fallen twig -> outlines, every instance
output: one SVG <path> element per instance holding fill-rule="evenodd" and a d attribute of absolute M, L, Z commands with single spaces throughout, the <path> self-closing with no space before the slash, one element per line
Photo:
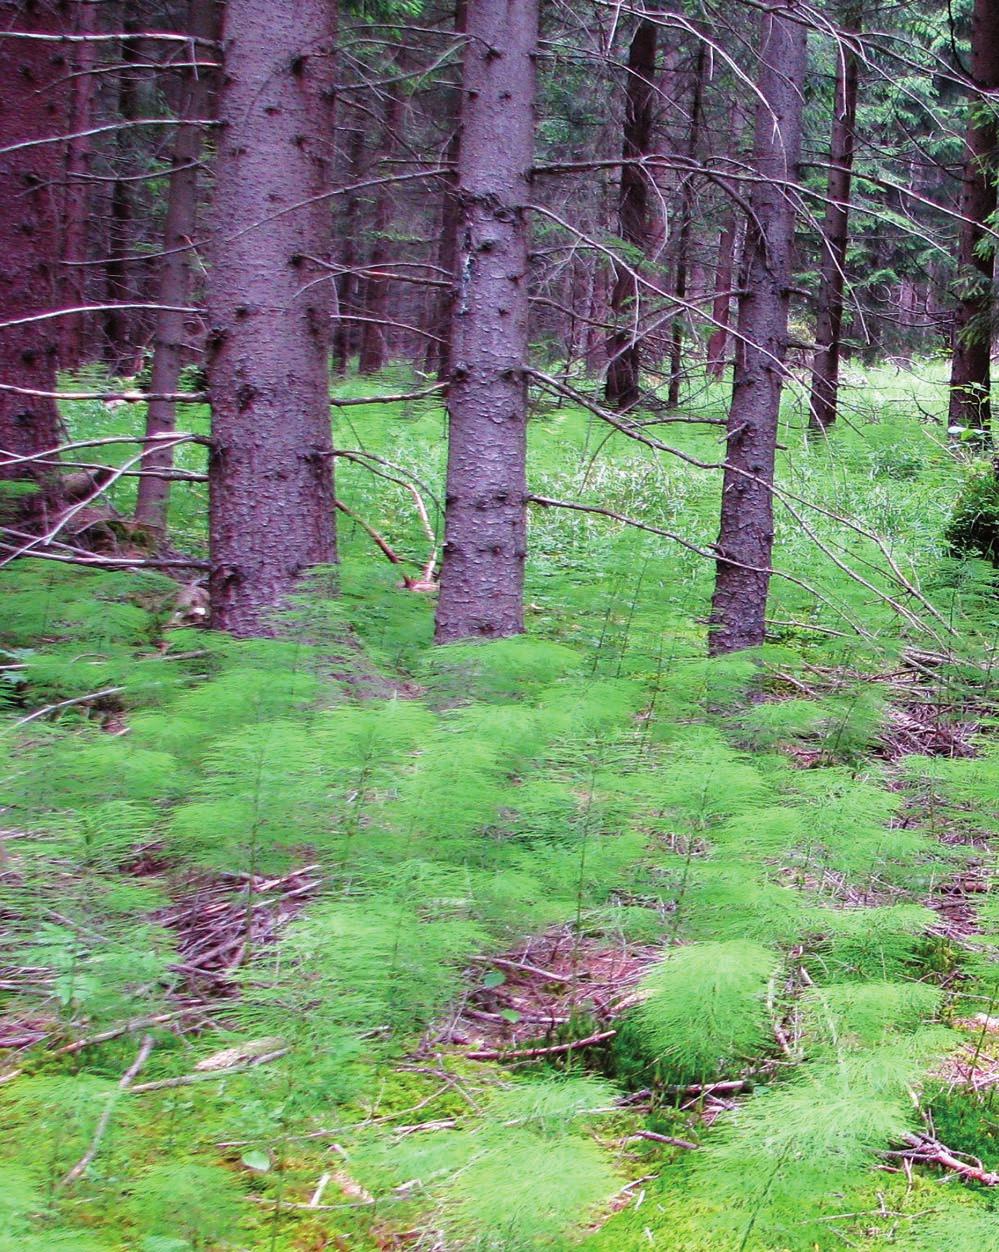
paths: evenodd
<path fill-rule="evenodd" d="M 290 1047 L 284 1047 L 257 1058 L 245 1064 L 226 1069 L 198 1072 L 136 1085 L 129 1088 L 131 1094 L 139 1094 L 157 1090 L 170 1089 L 202 1082 L 226 1078 L 232 1075 L 239 1074 L 281 1058 L 290 1051 Z"/>
<path fill-rule="evenodd" d="M 616 1036 L 617 1030 L 611 1029 L 590 1035 L 585 1038 L 558 1045 L 524 1049 L 487 1049 L 466 1053 L 467 1059 L 482 1060 L 502 1060 L 506 1061 L 537 1058 L 545 1056 L 562 1054 L 606 1041 Z"/>
<path fill-rule="evenodd" d="M 131 1088 L 134 1080 L 145 1064 L 154 1046 L 154 1038 L 147 1034 L 143 1040 L 135 1060 L 119 1081 L 117 1088 L 110 1096 L 99 1119 L 90 1145 L 85 1154 L 62 1179 L 59 1185 L 63 1187 L 74 1182 L 84 1175 L 96 1157 L 118 1100 L 123 1093 Z"/>
<path fill-rule="evenodd" d="M 642 1139 L 661 1144 L 673 1146 L 689 1150 L 697 1150 L 699 1145 L 690 1141 L 675 1137 L 663 1135 L 657 1132 L 646 1130 L 638 1130 L 631 1135 L 629 1139 Z"/>

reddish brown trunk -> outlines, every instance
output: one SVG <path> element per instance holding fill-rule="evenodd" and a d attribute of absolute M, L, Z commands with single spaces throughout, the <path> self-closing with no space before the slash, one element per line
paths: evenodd
<path fill-rule="evenodd" d="M 654 22 L 641 20 L 629 48 L 625 123 L 619 199 L 619 233 L 624 242 L 645 250 L 649 241 L 649 179 L 645 170 L 632 162 L 648 155 L 652 149 L 654 86 L 658 29 Z M 607 341 L 608 365 L 605 392 L 606 403 L 623 410 L 632 407 L 640 400 L 641 336 L 638 288 L 633 259 L 615 265 L 615 278 L 610 304 L 615 327 Z"/>
<path fill-rule="evenodd" d="M 373 241 L 365 287 L 365 320 L 361 325 L 361 338 L 358 369 L 362 375 L 374 374 L 383 369 L 387 358 L 387 343 L 384 324 L 387 313 L 390 282 L 383 273 L 391 260 L 389 233 L 393 209 L 391 184 L 384 184 L 376 188 L 372 225 Z M 387 86 L 387 97 L 379 158 L 374 169 L 374 178 L 389 178 L 393 171 L 390 161 L 397 146 L 403 115 L 403 98 L 398 83 Z M 396 64 L 394 72 L 401 72 L 401 65 Z"/>
<path fill-rule="evenodd" d="M 707 369 L 709 374 L 717 378 L 722 378 L 725 369 L 734 263 L 737 221 L 734 209 L 728 209 L 719 238 L 715 278 L 715 292 L 712 310 L 712 320 L 715 328 L 709 339 L 707 349 Z"/>
<path fill-rule="evenodd" d="M 354 332 L 359 284 L 356 269 L 358 261 L 357 242 L 360 212 L 360 193 L 351 191 L 346 197 L 343 216 L 343 242 L 340 249 L 339 261 L 341 270 L 336 283 L 338 314 L 333 334 L 332 352 L 336 371 L 341 377 L 346 375 L 353 349 Z M 365 164 L 364 133 L 359 127 L 350 132 L 348 147 L 348 176 L 352 186 L 363 180 Z"/>
<path fill-rule="evenodd" d="M 844 272 L 849 238 L 849 221 L 859 70 L 859 59 L 853 47 L 841 42 L 839 50 L 835 105 L 830 145 L 830 168 L 827 181 L 827 199 L 823 229 L 823 244 L 815 335 L 817 347 L 813 358 L 810 403 L 810 428 L 823 431 L 833 424 L 837 414 L 839 369 L 844 305 L 845 276 Z M 848 5 L 844 16 L 850 30 L 858 29 L 861 15 L 858 5 Z"/>
<path fill-rule="evenodd" d="M 458 183 L 461 211 L 457 265 L 458 283 L 453 325 L 453 365 L 448 400 L 450 422 L 443 567 L 436 625 L 437 641 L 511 635 L 523 630 L 523 573 L 526 550 L 526 421 L 528 330 L 528 233 L 526 206 L 530 199 L 539 0 L 475 0 L 469 7 L 463 83 L 463 131 Z"/>
<path fill-rule="evenodd" d="M 328 0 L 228 0 L 225 20 L 212 265 L 208 279 L 209 377 L 213 419 L 210 467 L 210 593 L 212 625 L 243 637 L 274 633 L 273 614 L 308 567 L 335 560 L 328 360 L 331 300 L 324 265 L 331 247 L 329 202 L 318 198 L 329 189 L 335 12 Z"/>
<path fill-rule="evenodd" d="M 107 308 L 103 315 L 104 338 L 104 358 L 114 373 L 126 371 L 134 357 L 132 327 L 134 319 L 132 310 L 112 306 L 134 302 L 130 271 L 133 236 L 133 184 L 128 177 L 132 172 L 129 154 L 134 139 L 131 128 L 127 127 L 119 133 L 116 152 L 117 176 L 112 188 L 105 274 Z M 121 42 L 121 62 L 117 109 L 120 120 L 127 123 L 138 117 L 137 69 L 132 68 L 139 59 L 137 40 L 126 36 Z M 128 36 L 138 31 L 138 18 L 124 6 L 123 28 Z"/>
<path fill-rule="evenodd" d="M 986 238 L 986 225 L 997 210 L 997 152 L 999 133 L 995 102 L 984 102 L 978 94 L 971 103 L 966 142 L 966 155 L 960 209 L 962 219 L 958 256 L 959 278 L 953 328 L 953 350 L 949 412 L 949 425 L 980 432 L 981 442 L 991 443 L 991 345 L 992 341 L 994 245 L 981 246 Z M 975 0 L 972 22 L 971 51 L 971 77 L 977 93 L 999 90 L 999 0 Z"/>
<path fill-rule="evenodd" d="M 736 365 L 729 417 L 715 588 L 712 603 L 709 648 L 713 655 L 763 644 L 765 637 L 765 619 L 773 541 L 773 479 L 784 359 L 786 355 L 795 212 L 789 186 L 796 182 L 801 148 L 802 93 L 807 59 L 805 27 L 787 17 L 763 13 L 761 19 L 759 98 L 756 108 L 753 184 L 750 199 L 752 211 L 746 242 L 746 293 L 740 300 L 738 329 L 744 346 Z"/>
<path fill-rule="evenodd" d="M 90 219 L 90 201 L 88 177 L 91 165 L 92 139 L 86 132 L 92 124 L 97 43 L 89 40 L 72 45 L 72 71 L 75 76 L 70 85 L 69 133 L 74 136 L 65 145 L 65 185 L 61 212 L 63 226 L 61 299 L 66 308 L 82 308 L 86 301 L 86 262 Z M 60 366 L 65 369 L 77 368 L 86 357 L 86 322 L 83 312 L 63 316 L 60 326 Z M 89 0 L 79 0 L 74 10 L 74 33 L 80 35 L 93 34 L 97 28 L 97 5 Z"/>
<path fill-rule="evenodd" d="M 174 145 L 163 241 L 164 254 L 159 264 L 158 303 L 164 307 L 157 313 L 150 387 L 154 396 L 176 393 L 185 354 L 185 315 L 178 311 L 188 303 L 191 284 L 190 246 L 193 242 L 198 204 L 198 163 L 202 144 L 202 127 L 194 123 L 208 115 L 212 94 L 211 75 L 206 68 L 185 70 L 178 129 Z M 158 536 L 166 530 L 170 488 L 169 474 L 174 460 L 171 447 L 151 451 L 143 458 L 142 469 L 147 476 L 140 479 L 134 520 Z M 195 41 L 211 40 L 217 37 L 217 0 L 190 0 L 186 28 Z M 175 430 L 175 404 L 165 400 L 152 400 L 147 407 L 146 438 L 167 435 Z M 194 45 L 204 54 L 204 43 Z"/>
<path fill-rule="evenodd" d="M 61 45 L 28 39 L 1 39 L 0 44 L 0 73 L 4 84 L 0 101 L 0 206 L 0 317 L 8 323 L 59 307 L 60 185 L 64 161 L 58 143 L 8 150 L 16 144 L 65 133 L 67 60 Z M 0 382 L 28 390 L 54 391 L 60 338 L 58 318 L 0 329 Z M 59 444 L 60 425 L 54 401 L 0 391 L 0 457 L 30 457 Z M 0 0 L 0 26 L 41 34 L 60 34 L 72 29 L 65 3 Z M 0 479 L 44 479 L 48 471 L 31 463 L 15 463 L 0 467 Z"/>
<path fill-rule="evenodd" d="M 677 261 L 675 274 L 674 293 L 682 307 L 672 322 L 669 384 L 667 404 L 670 409 L 678 406 L 682 371 L 683 332 L 685 312 L 682 306 L 688 294 L 688 270 L 694 218 L 693 175 L 688 171 L 684 177 L 681 194 Z M 706 44 L 699 42 L 693 74 L 693 84 L 690 112 L 690 123 L 684 155 L 691 164 L 696 158 L 700 142 L 702 99 L 707 65 Z"/>

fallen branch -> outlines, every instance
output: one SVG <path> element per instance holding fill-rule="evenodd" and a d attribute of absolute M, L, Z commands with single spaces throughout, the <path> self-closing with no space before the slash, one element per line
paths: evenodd
<path fill-rule="evenodd" d="M 82 1158 L 62 1179 L 59 1185 L 63 1187 L 76 1181 L 83 1176 L 96 1157 L 118 1100 L 122 1093 L 129 1090 L 135 1078 L 144 1066 L 154 1046 L 154 1038 L 150 1035 L 145 1035 L 135 1060 L 119 1081 L 117 1088 L 110 1096 L 98 1122 L 90 1146 Z"/>
<path fill-rule="evenodd" d="M 124 687 L 119 686 L 108 688 L 48 705 L 18 720 L 3 733 L 8 733 L 17 728 L 28 724 L 51 713 L 65 708 L 95 701 L 102 698 L 120 694 L 124 691 Z"/>
<path fill-rule="evenodd" d="M 158 1090 L 170 1089 L 228 1077 L 232 1075 L 239 1074 L 281 1058 L 291 1050 L 288 1046 L 254 1059 L 249 1063 L 221 1070 L 198 1072 L 177 1077 L 140 1084 L 130 1087 L 130 1094 L 138 1094 Z"/>
<path fill-rule="evenodd" d="M 648 1130 L 638 1130 L 631 1135 L 629 1139 L 642 1139 L 665 1145 L 673 1146 L 688 1150 L 698 1150 L 699 1145 L 690 1141 L 675 1137 L 668 1136 Z"/>
<path fill-rule="evenodd" d="M 909 1149 L 892 1154 L 914 1163 L 936 1165 L 969 1181 L 973 1181 L 988 1187 L 999 1186 L 999 1173 L 986 1170 L 982 1162 L 976 1158 L 971 1158 L 971 1164 L 959 1159 L 953 1151 L 937 1140 L 925 1134 L 907 1133 L 903 1137 L 905 1143 L 909 1145 Z"/>
<path fill-rule="evenodd" d="M 499 1060 L 508 1061 L 523 1060 L 563 1054 L 606 1041 L 616 1036 L 617 1032 L 614 1028 L 596 1033 L 579 1040 L 557 1045 L 525 1049 L 489 1049 L 470 1052 L 465 1054 L 468 1059 L 481 1060 Z"/>
<path fill-rule="evenodd" d="M 568 983 L 574 982 L 572 976 L 555 973 L 530 964 L 517 962 L 509 959 L 496 957 L 472 957 L 473 963 L 482 964 L 488 964 L 514 972 L 530 974 L 544 979 L 551 982 Z"/>

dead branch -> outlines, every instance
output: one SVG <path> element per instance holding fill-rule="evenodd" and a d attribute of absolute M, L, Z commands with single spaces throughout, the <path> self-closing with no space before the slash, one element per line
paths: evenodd
<path fill-rule="evenodd" d="M 59 1186 L 64 1187 L 76 1181 L 84 1175 L 96 1157 L 112 1116 L 114 1109 L 121 1094 L 132 1088 L 132 1083 L 145 1064 L 154 1046 L 154 1038 L 150 1035 L 145 1035 L 136 1058 L 120 1080 L 115 1091 L 111 1094 L 99 1119 L 90 1145 L 83 1157 L 69 1171 L 62 1179 Z"/>
<path fill-rule="evenodd" d="M 579 1040 L 557 1045 L 525 1049 L 506 1050 L 502 1049 L 489 1049 L 469 1052 L 465 1054 L 468 1059 L 485 1061 L 492 1060 L 513 1061 L 535 1059 L 548 1056 L 559 1055 L 604 1042 L 616 1036 L 617 1032 L 614 1028 L 596 1033 Z"/>

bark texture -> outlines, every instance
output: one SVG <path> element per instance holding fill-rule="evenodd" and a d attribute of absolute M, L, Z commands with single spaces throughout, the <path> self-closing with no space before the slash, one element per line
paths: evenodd
<path fill-rule="evenodd" d="M 659 28 L 651 21 L 641 20 L 629 48 L 622 155 L 626 163 L 622 165 L 619 196 L 619 235 L 626 243 L 644 251 L 649 244 L 649 178 L 645 169 L 631 162 L 649 155 L 652 150 L 655 89 L 654 82 Z M 633 258 L 630 264 L 616 264 L 610 305 L 614 328 L 607 341 L 608 365 L 605 392 L 606 403 L 622 410 L 636 405 L 640 398 L 641 341 L 639 315 L 638 285 Z"/>
<path fill-rule="evenodd" d="M 134 327 L 136 319 L 135 310 L 113 307 L 135 301 L 136 286 L 133 277 L 134 192 L 136 185 L 129 177 L 135 173 L 131 156 L 135 139 L 131 127 L 125 126 L 116 136 L 116 178 L 111 195 L 107 249 L 105 303 L 109 306 L 103 312 L 104 358 L 113 373 L 127 373 L 135 360 Z M 123 37 L 120 50 L 122 68 L 118 76 L 117 112 L 122 122 L 128 123 L 138 118 L 138 96 L 140 49 L 134 35 L 139 29 L 139 16 L 124 3 L 121 7 Z"/>
<path fill-rule="evenodd" d="M 65 160 L 59 144 L 45 144 L 3 152 L 0 160 L 0 318 L 7 322 L 32 316 L 59 307 L 60 187 Z M 65 79 L 68 69 L 65 51 L 60 45 L 36 40 L 0 39 L 0 147 L 7 149 L 19 143 L 64 134 L 67 99 Z M 60 343 L 59 320 L 55 318 L 0 330 L 0 382 L 32 390 L 54 391 Z M 59 444 L 60 425 L 54 401 L 0 392 L 0 451 L 27 457 Z M 42 34 L 66 33 L 71 27 L 67 4 L 26 0 L 0 0 L 0 27 Z M 45 469 L 28 464 L 0 468 L 0 478 L 46 478 Z"/>
<path fill-rule="evenodd" d="M 240 636 L 268 635 L 274 632 L 273 614 L 307 568 L 335 560 L 328 364 L 331 302 L 327 268 L 332 219 L 326 192 L 332 151 L 335 12 L 328 0 L 229 0 L 225 15 L 213 254 L 208 286 L 209 362 L 213 447 L 209 469 L 210 519 L 210 604 L 212 625 Z"/>
<path fill-rule="evenodd" d="M 393 258 L 389 233 L 393 212 L 392 184 L 383 184 L 376 188 L 371 223 L 373 239 L 365 285 L 365 320 L 362 324 L 358 368 L 360 374 L 369 375 L 379 372 L 387 361 L 387 343 L 384 324 L 388 308 L 390 282 L 385 273 Z M 397 148 L 403 117 L 403 102 L 402 89 L 400 83 L 391 83 L 386 88 L 386 101 L 380 150 L 374 172 L 374 177 L 387 178 L 393 173 L 391 159 Z M 393 72 L 402 72 L 403 60 L 397 57 Z"/>
<path fill-rule="evenodd" d="M 437 641 L 512 635 L 523 630 L 523 573 L 526 550 L 526 415 L 528 328 L 528 227 L 525 207 L 529 199 L 533 152 L 538 0 L 471 0 L 468 6 L 462 114 L 463 129 L 458 184 L 461 218 L 457 254 L 457 290 L 453 321 L 452 371 L 448 396 L 450 427 L 446 498 L 444 555 L 436 628 Z"/>
<path fill-rule="evenodd" d="M 191 253 L 197 216 L 199 172 L 197 164 L 202 148 L 202 127 L 193 123 L 208 116 L 212 94 L 211 73 L 206 68 L 185 70 L 181 110 L 173 152 L 173 172 L 170 177 L 158 287 L 158 303 L 164 307 L 157 312 L 150 389 L 156 395 L 176 393 L 185 355 L 185 314 L 177 311 L 188 303 L 191 285 Z M 172 448 L 154 449 L 143 458 L 142 469 L 154 475 L 140 479 L 134 520 L 158 536 L 166 529 L 170 484 L 167 475 L 174 463 Z M 187 32 L 197 40 L 214 40 L 218 35 L 217 0 L 189 0 Z M 155 399 L 148 404 L 145 433 L 147 438 L 170 434 L 176 427 L 174 403 Z"/>
<path fill-rule="evenodd" d="M 986 238 L 985 226 L 997 208 L 997 148 L 999 144 L 999 118 L 996 104 L 976 98 L 971 102 L 966 142 L 966 154 L 960 206 L 962 220 L 959 245 L 957 299 L 954 319 L 949 424 L 981 432 L 982 442 L 991 442 L 991 354 L 994 301 L 993 290 L 994 247 L 988 246 L 981 255 L 978 247 Z M 971 77 L 978 92 L 999 90 L 999 0 L 975 0 L 971 36 Z"/>
<path fill-rule="evenodd" d="M 70 85 L 69 133 L 75 137 L 67 141 L 65 152 L 65 179 L 61 214 L 63 226 L 61 299 L 66 308 L 81 308 L 86 302 L 86 262 L 90 214 L 89 176 L 92 156 L 92 137 L 85 133 L 92 125 L 95 78 L 93 71 L 97 63 L 97 43 L 85 40 L 72 46 L 72 72 L 75 76 Z M 86 352 L 86 322 L 84 313 L 73 313 L 61 318 L 60 366 L 65 369 L 77 368 L 84 360 Z M 73 33 L 79 35 L 94 34 L 98 27 L 98 6 L 90 0 L 78 0 L 74 7 Z"/>
<path fill-rule="evenodd" d="M 680 221 L 674 287 L 674 293 L 681 307 L 673 320 L 671 328 L 670 367 L 667 407 L 672 409 L 678 407 L 682 370 L 683 331 L 686 313 L 683 308 L 688 292 L 689 256 L 691 249 L 694 215 L 694 175 L 688 171 L 683 178 L 680 199 Z M 684 155 L 692 165 L 699 151 L 702 114 L 702 104 L 708 61 L 706 43 L 699 42 L 694 64 L 690 108 L 690 121 Z"/>
<path fill-rule="evenodd" d="M 839 49 L 834 113 L 831 134 L 819 289 L 815 332 L 817 348 L 813 358 L 810 401 L 810 425 L 813 430 L 825 430 L 833 424 L 837 416 L 838 385 L 844 305 L 845 267 L 849 236 L 850 199 L 856 138 L 856 116 L 859 72 L 859 59 L 853 47 L 841 42 Z M 859 30 L 860 6 L 850 4 L 843 16 L 851 31 Z"/>
<path fill-rule="evenodd" d="M 707 372 L 717 378 L 722 378 L 725 369 L 731 301 L 731 293 L 734 269 L 737 221 L 734 209 L 728 209 L 719 235 L 715 279 L 715 291 L 712 309 L 713 330 L 707 345 Z"/>
<path fill-rule="evenodd" d="M 752 216 L 747 229 L 745 293 L 740 300 L 738 329 L 743 347 L 738 356 L 727 428 L 727 447 L 715 583 L 708 646 L 713 655 L 763 644 L 773 542 L 773 473 L 786 350 L 794 231 L 794 207 L 787 185 L 796 181 L 801 149 L 802 92 L 806 66 L 806 29 L 791 18 L 765 13 L 761 17 L 760 64 L 754 146 L 754 182 L 751 197 Z"/>

